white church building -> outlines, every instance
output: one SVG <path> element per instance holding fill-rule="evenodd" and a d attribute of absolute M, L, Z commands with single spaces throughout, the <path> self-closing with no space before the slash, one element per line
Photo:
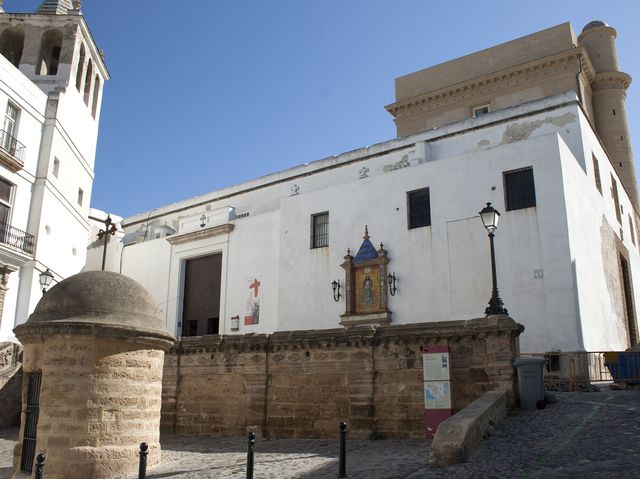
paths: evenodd
<path fill-rule="evenodd" d="M 602 22 L 591 22 L 578 37 L 568 23 L 396 79 L 396 101 L 386 107 L 395 119 L 399 138 L 330 157 L 123 219 L 121 232 L 110 242 L 106 269 L 122 272 L 144 285 L 158 301 L 170 331 L 178 335 L 237 334 L 462 320 L 484 316 L 492 285 L 489 239 L 478 214 L 488 201 L 502 214 L 495 235 L 497 282 L 508 313 L 526 328 L 519 341 L 522 352 L 624 350 L 638 341 L 636 300 L 640 283 L 638 193 L 623 100 L 631 78 L 619 69 L 615 48 L 616 31 Z M 100 269 L 103 243 L 96 241 L 89 248 L 87 269 Z M 69 86 L 69 102 L 83 108 L 82 97 Z M 43 236 L 46 219 L 40 219 L 40 227 L 30 230 Z"/>
<path fill-rule="evenodd" d="M 4 114 L 0 128 L 0 341 L 16 341 L 12 331 L 15 326 L 25 322 L 42 296 L 40 274 L 47 273 L 56 282 L 80 271 L 85 264 L 87 239 L 90 229 L 89 206 L 94 176 L 94 164 L 103 86 L 109 76 L 102 54 L 98 49 L 80 10 L 81 3 L 68 0 L 44 0 L 36 12 L 6 13 L 0 4 L 0 108 Z"/>

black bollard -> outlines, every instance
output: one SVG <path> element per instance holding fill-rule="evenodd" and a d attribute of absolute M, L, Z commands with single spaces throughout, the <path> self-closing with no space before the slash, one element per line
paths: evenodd
<path fill-rule="evenodd" d="M 36 464 L 35 479 L 44 479 L 45 456 L 46 455 L 42 453 L 37 456 L 36 460 Z"/>
<path fill-rule="evenodd" d="M 149 445 L 145 442 L 140 444 L 140 451 L 139 456 L 140 454 L 139 467 L 139 474 L 138 479 L 146 479 L 147 458 Z"/>
<path fill-rule="evenodd" d="M 248 434 L 247 464 L 246 479 L 253 479 L 254 461 L 254 448 L 256 440 L 256 435 L 253 431 Z"/>
<path fill-rule="evenodd" d="M 345 422 L 340 422 L 339 428 L 340 430 L 340 442 L 339 465 L 339 473 L 338 478 L 346 478 L 346 438 L 347 426 Z"/>

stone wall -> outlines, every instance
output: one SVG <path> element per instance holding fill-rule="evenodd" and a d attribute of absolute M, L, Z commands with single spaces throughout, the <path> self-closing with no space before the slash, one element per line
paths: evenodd
<path fill-rule="evenodd" d="M 20 425 L 21 397 L 22 373 L 20 359 L 22 349 L 19 344 L 13 343 L 5 342 L 0 344 L 0 427 L 12 427 Z"/>
<path fill-rule="evenodd" d="M 339 420 L 347 420 L 351 436 L 365 438 L 375 433 L 388 438 L 419 438 L 425 435 L 421 346 L 449 344 L 451 352 L 453 410 L 459 410 L 487 391 L 498 388 L 514 389 L 515 378 L 512 360 L 517 351 L 517 338 L 524 328 L 507 317 L 494 316 L 471 320 L 365 328 L 281 332 L 265 335 L 183 337 L 165 357 L 161 424 L 163 431 L 189 435 L 239 436 L 250 429 L 269 437 L 337 437 Z"/>
<path fill-rule="evenodd" d="M 125 338 L 95 340 L 91 335 L 51 335 L 42 344 L 24 344 L 24 370 L 26 374 L 41 371 L 42 377 L 38 423 L 37 451 L 47 451 L 47 478 L 80 478 L 115 477 L 137 469 L 139 444 L 144 441 L 150 444 L 149 466 L 160 460 L 159 432 L 160 392 L 164 351 L 138 346 Z M 22 430 L 20 440 L 14 452 L 14 469 L 19 471 L 22 437 Z M 27 386 L 22 390 L 22 403 L 26 404 Z"/>

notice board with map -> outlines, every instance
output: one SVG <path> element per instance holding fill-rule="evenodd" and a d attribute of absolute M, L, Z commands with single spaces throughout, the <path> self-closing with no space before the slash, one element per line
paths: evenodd
<path fill-rule="evenodd" d="M 424 396 L 425 406 L 425 418 L 426 432 L 428 436 L 434 436 L 439 424 L 451 415 L 451 395 L 450 372 L 450 358 L 448 345 L 439 345 L 437 346 L 422 347 L 423 361 Z"/>

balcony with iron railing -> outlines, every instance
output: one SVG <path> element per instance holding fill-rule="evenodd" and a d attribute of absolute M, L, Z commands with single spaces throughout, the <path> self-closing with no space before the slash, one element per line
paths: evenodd
<path fill-rule="evenodd" d="M 21 252 L 33 255 L 35 240 L 34 236 L 10 225 L 0 222 L 0 246 L 8 246 L 20 250 Z"/>
<path fill-rule="evenodd" d="M 24 159 L 26 147 L 15 138 L 9 134 L 6 130 L 0 130 L 0 163 L 15 172 L 23 168 L 24 164 Z"/>

